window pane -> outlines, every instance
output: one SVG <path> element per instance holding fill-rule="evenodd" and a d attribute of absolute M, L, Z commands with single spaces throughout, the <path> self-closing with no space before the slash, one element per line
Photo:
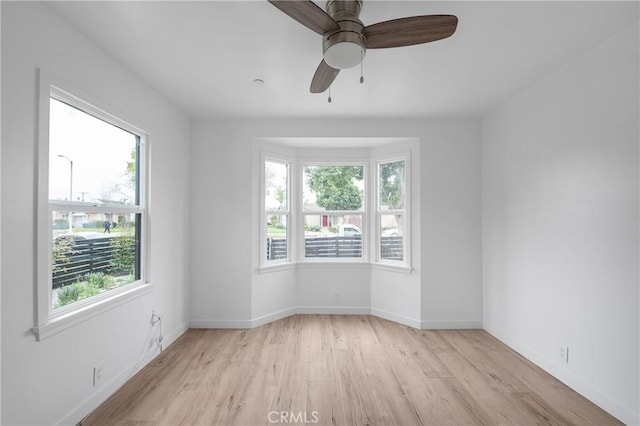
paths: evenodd
<path fill-rule="evenodd" d="M 49 199 L 88 202 L 115 206 L 139 204 L 138 177 L 139 137 L 51 97 L 50 103 L 49 166 Z"/>
<path fill-rule="evenodd" d="M 324 211 L 339 210 L 362 211 L 364 204 L 364 166 L 358 165 L 349 165 L 345 166 L 305 166 L 303 170 L 304 175 L 303 206 L 304 211 Z"/>
<path fill-rule="evenodd" d="M 304 219 L 305 241 L 305 258 L 360 258 L 363 256 L 362 233 L 363 215 L 305 215 Z"/>
<path fill-rule="evenodd" d="M 272 215 L 267 217 L 268 221 L 266 225 L 267 229 L 266 234 L 267 238 L 266 245 L 266 260 L 280 260 L 287 259 L 287 241 L 288 237 L 287 226 L 288 215 Z"/>
<path fill-rule="evenodd" d="M 379 210 L 401 210 L 405 208 L 405 160 L 381 164 L 379 164 Z"/>
<path fill-rule="evenodd" d="M 381 252 L 380 255 L 381 259 L 403 261 L 403 241 L 404 215 L 394 215 L 384 214 L 380 216 L 380 236 L 380 248 Z"/>
<path fill-rule="evenodd" d="M 69 304 L 133 282 L 141 278 L 140 269 L 140 214 L 121 214 L 73 212 L 73 213 L 54 211 L 52 215 L 52 295 L 51 306 L 55 309 Z M 69 217 L 73 226 L 69 232 Z"/>
<path fill-rule="evenodd" d="M 265 161 L 265 210 L 288 210 L 288 164 Z"/>

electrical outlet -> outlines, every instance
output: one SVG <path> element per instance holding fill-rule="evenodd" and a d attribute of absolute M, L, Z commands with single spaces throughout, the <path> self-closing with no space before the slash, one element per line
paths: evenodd
<path fill-rule="evenodd" d="M 103 378 L 103 375 L 104 369 L 102 365 L 98 365 L 100 366 L 95 366 L 93 370 L 93 385 L 94 387 L 98 386 L 101 382 Z"/>
<path fill-rule="evenodd" d="M 152 311 L 151 322 L 151 324 L 152 326 L 161 321 L 161 316 L 155 313 L 155 311 Z"/>
<path fill-rule="evenodd" d="M 340 293 L 337 291 L 335 291 L 334 294 L 334 300 L 336 303 L 340 302 Z"/>
<path fill-rule="evenodd" d="M 569 362 L 569 347 L 567 346 L 561 346 L 560 349 L 559 355 L 561 361 L 568 364 Z"/>

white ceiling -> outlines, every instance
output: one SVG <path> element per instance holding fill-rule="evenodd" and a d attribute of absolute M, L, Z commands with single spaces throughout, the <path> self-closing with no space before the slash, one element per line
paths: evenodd
<path fill-rule="evenodd" d="M 327 94 L 309 94 L 310 81 L 321 58 L 321 37 L 289 18 L 266 1 L 219 1 L 73 2 L 46 3 L 97 44 L 193 118 L 252 117 L 418 117 L 473 116 L 560 68 L 638 20 L 638 2 L 559 2 L 365 1 L 360 18 L 365 25 L 400 17 L 429 14 L 453 14 L 459 17 L 458 30 L 451 38 L 428 44 L 401 48 L 368 50 L 364 65 L 365 84 L 361 85 L 359 67 L 342 71 L 332 86 L 332 104 L 327 103 Z M 266 84 L 257 87 L 253 82 L 255 78 L 262 78 Z"/>

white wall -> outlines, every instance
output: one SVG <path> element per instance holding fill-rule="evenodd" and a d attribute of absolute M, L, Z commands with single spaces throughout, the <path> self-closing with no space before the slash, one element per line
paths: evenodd
<path fill-rule="evenodd" d="M 190 173 L 191 185 L 190 214 L 191 220 L 190 249 L 191 253 L 190 314 L 192 326 L 246 327 L 251 319 L 252 241 L 252 175 L 251 146 L 241 123 L 231 125 L 221 122 L 207 122 L 192 125 L 192 136 Z"/>
<path fill-rule="evenodd" d="M 164 316 L 163 329 L 168 343 L 185 329 L 188 319 L 188 200 L 189 122 L 182 114 L 41 3 L 21 2 L 2 2 L 2 211 L 2 425 L 50 425 L 59 422 L 73 425 L 106 397 L 153 354 L 149 349 L 150 317 L 153 309 Z M 40 342 L 29 331 L 34 326 L 35 280 L 36 132 L 37 67 L 45 69 L 76 89 L 76 93 L 150 133 L 151 155 L 151 217 L 150 276 L 154 285 L 151 292 Z M 92 388 L 93 366 L 98 364 L 104 367 L 103 386 Z"/>
<path fill-rule="evenodd" d="M 481 328 L 482 324 L 481 191 L 481 145 L 478 140 L 480 133 L 480 125 L 473 122 L 468 124 L 440 128 L 423 141 L 421 148 L 421 196 L 422 284 L 422 322 L 424 328 Z"/>
<path fill-rule="evenodd" d="M 382 317 L 387 311 L 395 319 L 419 327 L 423 318 L 428 318 L 429 325 L 441 322 L 481 326 L 480 221 L 479 185 L 480 173 L 479 122 L 475 120 L 247 120 L 198 121 L 193 124 L 191 180 L 192 184 L 191 213 L 192 232 L 191 237 L 191 323 L 195 326 L 245 326 L 262 322 L 263 318 L 276 318 L 278 312 L 290 312 L 290 308 L 301 307 L 303 312 L 341 310 L 361 313 L 373 307 Z M 413 275 L 392 273 L 355 266 L 336 269 L 300 266 L 294 275 L 290 270 L 260 274 L 256 270 L 257 233 L 255 209 L 251 195 L 257 185 L 252 180 L 256 165 L 252 159 L 252 141 L 256 138 L 291 137 L 368 137 L 417 137 L 421 142 L 416 167 L 425 161 L 425 155 L 446 154 L 434 170 L 418 176 L 419 202 L 415 205 L 414 230 L 415 255 Z M 447 213 L 467 224 L 462 230 L 447 228 L 456 235 L 467 230 L 469 243 L 449 243 L 449 231 L 434 232 L 441 224 Z M 435 271 L 437 264 L 470 264 L 470 272 L 455 272 L 453 280 L 420 273 L 426 263 Z M 231 243 L 231 249 L 224 249 L 210 242 L 214 232 Z M 421 294 L 435 310 L 424 317 L 421 308 Z M 426 181 L 426 177 L 444 183 L 438 187 Z M 421 288 L 438 301 L 437 312 L 433 303 Z M 424 246 L 429 248 L 431 259 L 424 259 Z M 429 242 L 419 238 L 429 228 Z M 341 292 L 340 303 L 335 302 L 334 291 Z M 297 290 L 295 300 L 290 297 L 294 284 Z M 454 181 L 450 180 L 451 169 L 458 175 Z M 464 153 L 461 147 L 470 147 L 472 154 Z M 439 250 L 454 245 L 458 250 Z M 449 184 L 455 194 L 447 193 Z M 475 297 L 459 294 L 467 291 Z M 477 165 L 471 166 L 474 157 Z M 196 226 L 207 223 L 212 226 Z"/>
<path fill-rule="evenodd" d="M 483 190 L 484 324 L 485 328 L 625 422 L 639 424 L 639 314 L 638 310 L 639 262 L 638 208 L 639 200 L 639 118 L 638 23 L 489 113 L 483 120 Z M 569 364 L 564 364 L 559 358 L 561 345 L 570 347 Z"/>

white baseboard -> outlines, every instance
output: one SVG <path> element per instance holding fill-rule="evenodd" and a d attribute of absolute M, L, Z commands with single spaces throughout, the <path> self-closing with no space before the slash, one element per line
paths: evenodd
<path fill-rule="evenodd" d="M 300 306 L 295 309 L 297 314 L 316 314 L 339 315 L 370 315 L 370 308 L 367 306 Z"/>
<path fill-rule="evenodd" d="M 415 319 L 404 316 L 375 308 L 370 308 L 370 314 L 387 320 L 402 324 L 413 328 L 420 329 L 421 325 L 420 320 Z"/>
<path fill-rule="evenodd" d="M 285 309 L 250 320 L 192 320 L 189 324 L 191 328 L 217 328 L 221 329 L 254 328 L 296 314 L 316 314 L 339 315 L 372 315 L 418 329 L 482 329 L 482 321 L 466 320 L 431 321 L 423 321 L 368 306 L 299 306 Z"/>
<path fill-rule="evenodd" d="M 239 329 L 252 328 L 252 320 L 218 320 L 220 319 L 208 320 L 198 319 L 196 320 L 192 320 L 188 323 L 190 328 L 220 329 Z"/>
<path fill-rule="evenodd" d="M 510 338 L 499 330 L 485 325 L 484 329 L 492 335 L 556 378 L 619 420 L 628 425 L 640 425 L 640 414 L 624 406 L 610 397 L 601 392 L 590 384 L 577 377 L 557 363 L 515 340 Z"/>
<path fill-rule="evenodd" d="M 251 321 L 251 328 L 253 328 L 261 326 L 277 320 L 285 318 L 296 314 L 297 313 L 295 308 L 289 308 L 282 310 L 253 319 Z"/>
<path fill-rule="evenodd" d="M 468 320 L 446 320 L 444 321 L 421 321 L 421 329 L 445 330 L 450 329 L 482 329 L 483 326 L 482 321 Z"/>
<path fill-rule="evenodd" d="M 55 423 L 57 425 L 76 425 L 85 417 L 92 412 L 112 395 L 133 376 L 151 361 L 160 354 L 159 350 L 154 347 L 148 350 L 144 353 L 135 361 L 119 373 L 112 379 L 102 386 L 98 388 L 64 417 Z M 163 337 L 163 346 L 168 346 L 187 331 L 189 325 L 185 324 Z"/>
<path fill-rule="evenodd" d="M 367 315 L 371 314 L 371 309 L 367 306 L 300 306 L 298 307 L 291 307 L 249 320 L 207 320 L 201 319 L 191 320 L 189 324 L 190 328 L 232 329 L 254 328 L 296 314 L 322 314 L 345 315 Z"/>

